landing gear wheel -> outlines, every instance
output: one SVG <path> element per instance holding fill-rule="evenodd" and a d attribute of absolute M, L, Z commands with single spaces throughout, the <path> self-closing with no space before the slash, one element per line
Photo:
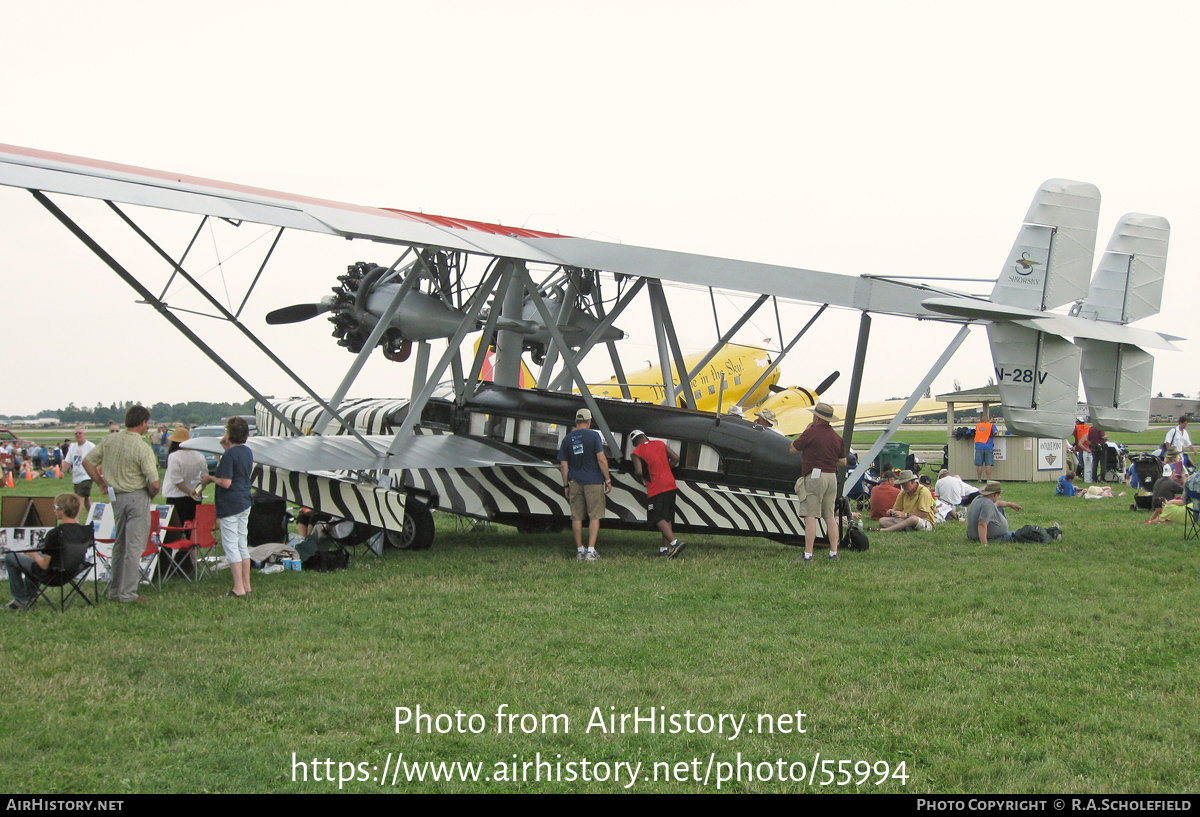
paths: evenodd
<path fill-rule="evenodd" d="M 420 502 L 410 499 L 406 504 L 404 526 L 403 530 L 399 532 L 387 531 L 387 537 L 388 545 L 399 550 L 427 550 L 432 546 L 435 532 L 433 517 L 427 506 Z"/>

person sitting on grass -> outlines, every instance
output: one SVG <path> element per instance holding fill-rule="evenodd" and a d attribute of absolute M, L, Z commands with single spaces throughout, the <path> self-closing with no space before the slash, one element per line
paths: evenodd
<path fill-rule="evenodd" d="M 1074 484 L 1076 477 L 1075 472 L 1070 472 L 1059 478 L 1055 492 L 1055 496 L 1076 497 L 1088 499 L 1099 499 L 1125 495 L 1124 491 L 1119 494 L 1115 494 L 1110 486 L 1092 485 L 1081 491 Z"/>
<path fill-rule="evenodd" d="M 86 551 L 92 544 L 92 527 L 76 523 L 82 505 L 78 496 L 64 493 L 54 497 L 54 512 L 59 525 L 46 533 L 40 550 L 20 553 L 8 551 L 3 558 L 13 600 L 3 608 L 12 611 L 21 611 L 29 609 L 37 599 L 37 586 L 34 580 L 41 581 L 52 577 L 57 569 L 53 566 L 83 555 L 79 551 Z"/>
<path fill-rule="evenodd" d="M 904 469 L 897 476 L 897 481 L 901 486 L 901 491 L 897 498 L 894 506 L 880 522 L 880 526 L 877 530 L 885 532 L 897 532 L 909 530 L 932 531 L 935 505 L 932 495 L 928 489 L 921 485 L 918 478 L 912 471 Z"/>
<path fill-rule="evenodd" d="M 1167 523 L 1184 521 L 1189 513 L 1188 501 L 1181 497 L 1175 499 L 1167 500 L 1158 511 L 1160 514 L 1157 522 L 1163 524 Z"/>
<path fill-rule="evenodd" d="M 901 490 L 895 485 L 895 472 L 889 469 L 883 471 L 880 483 L 873 488 L 870 495 L 870 519 L 877 521 L 887 516 L 887 512 L 894 507 L 896 500 Z"/>
<path fill-rule="evenodd" d="M 1164 521 L 1159 518 L 1165 505 L 1172 502 L 1184 492 L 1183 478 L 1181 474 L 1173 474 L 1169 477 L 1164 476 L 1156 480 L 1152 493 L 1152 505 L 1153 511 L 1152 515 L 1145 524 L 1160 523 Z M 1182 498 L 1178 504 L 1182 504 Z"/>
<path fill-rule="evenodd" d="M 1013 535 L 1009 528 L 1008 520 L 1003 510 L 1007 508 L 1018 511 L 1022 509 L 1020 505 L 998 499 L 1002 489 L 1000 482 L 993 481 L 987 483 L 970 506 L 967 519 L 967 539 L 978 542 L 985 546 L 994 541 L 1010 541 Z"/>

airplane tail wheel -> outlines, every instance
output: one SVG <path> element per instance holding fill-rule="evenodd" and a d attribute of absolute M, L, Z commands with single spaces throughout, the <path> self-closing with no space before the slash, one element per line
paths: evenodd
<path fill-rule="evenodd" d="M 422 502 L 410 500 L 406 503 L 404 527 L 401 532 L 388 532 L 387 537 L 389 546 L 399 550 L 427 550 L 432 546 L 434 538 L 434 524 L 432 513 Z"/>

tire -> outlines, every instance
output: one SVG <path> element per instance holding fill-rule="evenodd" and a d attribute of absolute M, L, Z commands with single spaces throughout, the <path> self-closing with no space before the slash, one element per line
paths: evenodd
<path fill-rule="evenodd" d="M 411 499 L 406 503 L 404 527 L 401 532 L 387 531 L 387 542 L 390 547 L 400 550 L 428 550 L 433 544 L 435 529 L 432 514 L 426 505 Z"/>

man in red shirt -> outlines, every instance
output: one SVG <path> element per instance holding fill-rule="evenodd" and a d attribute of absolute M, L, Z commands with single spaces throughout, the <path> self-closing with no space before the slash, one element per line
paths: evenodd
<path fill-rule="evenodd" d="M 631 433 L 631 440 L 635 446 L 632 453 L 635 477 L 647 488 L 647 521 L 658 528 L 662 536 L 662 544 L 656 556 L 674 559 L 683 551 L 686 545 L 675 537 L 672 528 L 677 492 L 676 483 L 671 468 L 679 463 L 678 456 L 660 440 L 650 440 L 644 432 L 636 430 Z"/>
<path fill-rule="evenodd" d="M 900 491 L 895 482 L 895 472 L 889 469 L 883 472 L 880 483 L 872 491 L 870 497 L 870 519 L 878 521 L 887 515 L 887 511 L 893 508 Z"/>
<path fill-rule="evenodd" d="M 834 510 L 837 487 L 837 466 L 847 464 L 843 439 L 832 429 L 831 422 L 837 420 L 831 406 L 822 402 L 808 409 L 814 416 L 813 421 L 803 433 L 793 441 L 789 453 L 802 453 L 803 475 L 796 481 L 796 489 L 800 502 L 798 514 L 805 519 L 805 548 L 804 561 L 811 562 L 817 532 L 816 523 L 818 515 L 825 520 L 828 540 L 830 544 L 829 558 L 836 559 L 840 529 Z"/>

